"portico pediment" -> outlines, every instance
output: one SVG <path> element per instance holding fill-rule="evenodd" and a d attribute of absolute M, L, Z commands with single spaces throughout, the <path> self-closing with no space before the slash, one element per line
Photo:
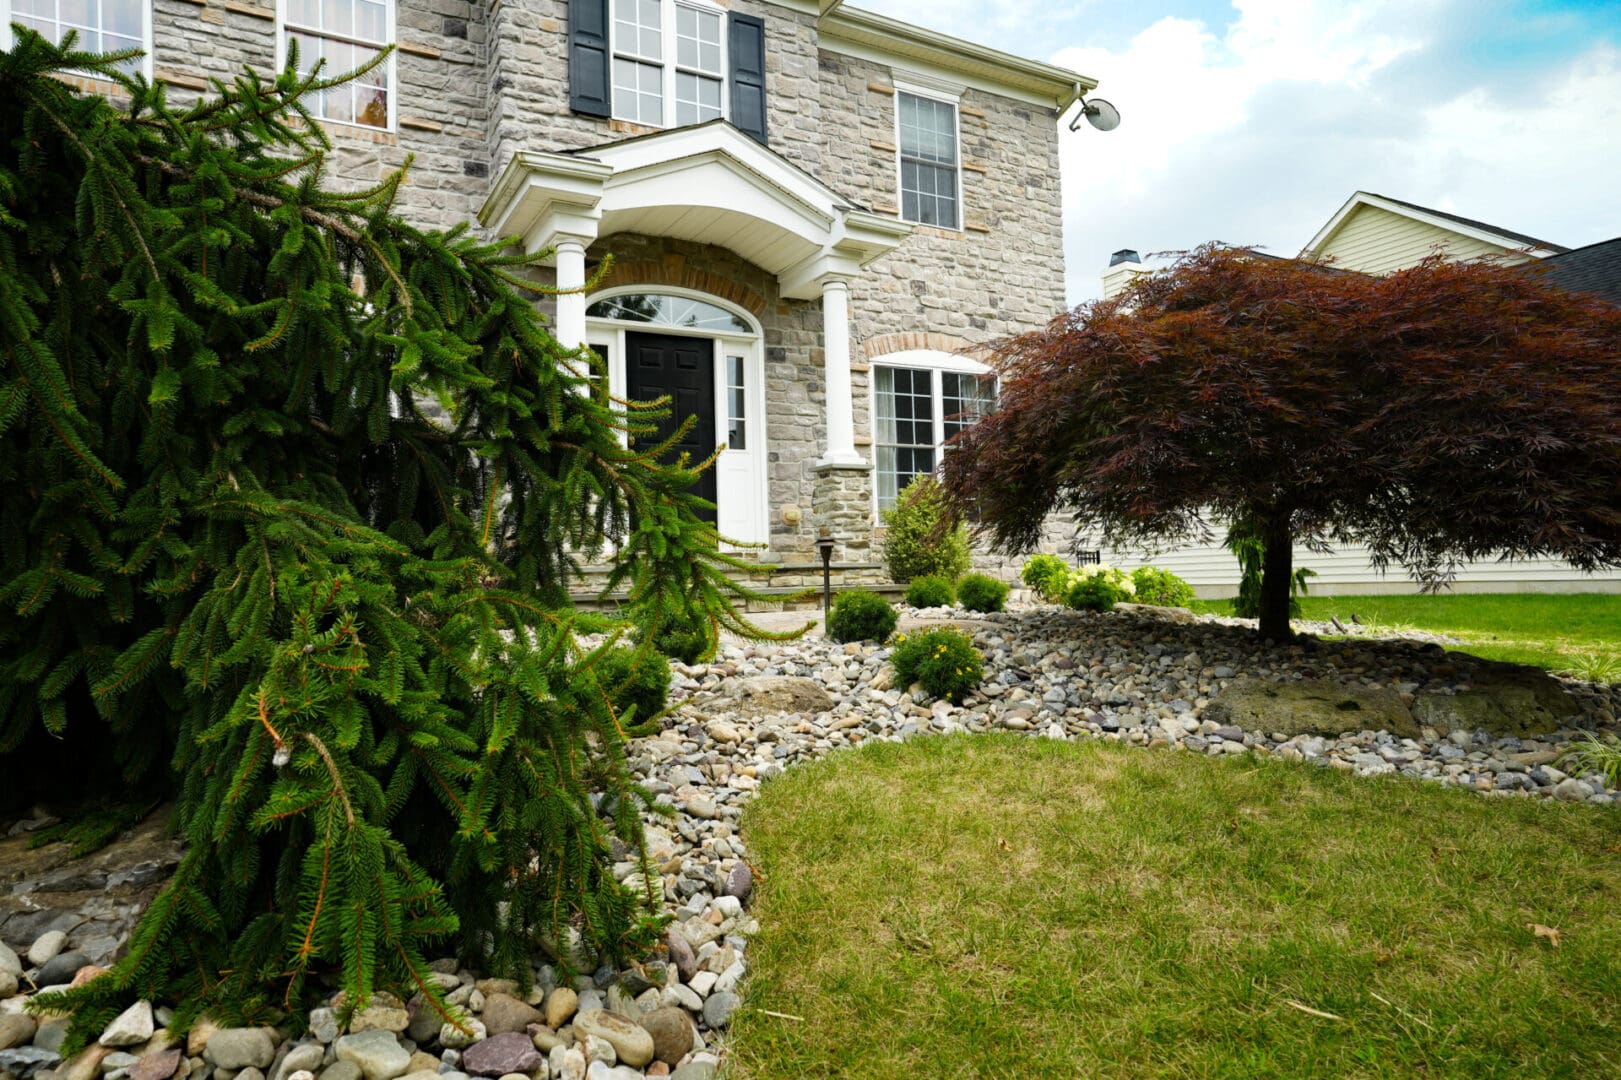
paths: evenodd
<path fill-rule="evenodd" d="M 719 120 L 568 153 L 520 151 L 506 167 L 479 215 L 481 223 L 503 236 L 519 236 L 529 252 L 553 248 L 564 238 L 584 244 L 623 232 L 676 238 L 725 247 L 778 277 L 784 296 L 807 299 L 821 295 L 821 283 L 830 276 L 850 277 L 897 245 L 912 231 L 910 225 L 854 207 L 823 183 L 727 123 Z"/>

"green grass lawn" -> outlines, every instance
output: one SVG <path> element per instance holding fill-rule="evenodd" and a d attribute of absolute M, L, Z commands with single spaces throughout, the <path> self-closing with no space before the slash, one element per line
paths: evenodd
<path fill-rule="evenodd" d="M 1580 662 L 1583 655 L 1609 656 L 1621 664 L 1621 596 L 1602 594 L 1468 594 L 1424 596 L 1310 596 L 1302 598 L 1303 618 L 1325 622 L 1333 615 L 1349 626 L 1352 614 L 1383 627 L 1404 627 L 1452 634 L 1468 644 L 1461 650 L 1487 658 L 1564 670 Z M 1230 600 L 1196 601 L 1195 610 L 1230 616 L 1233 608 Z"/>
<path fill-rule="evenodd" d="M 732 1077 L 1621 1077 L 1621 817 L 1596 807 L 1485 798 L 1408 781 L 1372 781 L 1306 766 L 1004 736 L 959 736 L 847 750 L 770 782 L 744 818 L 744 832 L 762 872 L 746 1002 L 732 1022 Z M 1526 924 L 1558 929 L 1557 948 Z"/>

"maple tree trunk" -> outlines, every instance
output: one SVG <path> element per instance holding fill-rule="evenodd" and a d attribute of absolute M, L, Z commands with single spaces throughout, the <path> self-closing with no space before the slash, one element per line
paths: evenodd
<path fill-rule="evenodd" d="M 1292 559 L 1292 538 L 1286 513 L 1281 518 L 1269 519 L 1263 524 L 1263 540 L 1264 546 L 1258 630 L 1261 636 L 1279 642 L 1291 640 L 1293 636 L 1290 626 L 1291 590 L 1293 572 Z"/>

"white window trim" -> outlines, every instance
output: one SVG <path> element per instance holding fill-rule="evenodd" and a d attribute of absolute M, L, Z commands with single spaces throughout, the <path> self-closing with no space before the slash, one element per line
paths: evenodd
<path fill-rule="evenodd" d="M 153 0 L 142 0 L 141 9 L 143 54 L 140 60 L 140 74 L 150 82 L 154 77 Z M 13 10 L 11 0 L 0 0 L 0 50 L 9 51 L 14 47 L 14 35 L 12 30 Z M 102 75 L 92 72 L 74 71 L 82 77 L 90 79 L 103 79 Z"/>
<path fill-rule="evenodd" d="M 946 417 L 943 406 L 943 374 L 950 373 L 995 376 L 994 370 L 987 365 L 963 356 L 932 350 L 905 350 L 872 358 L 870 362 L 871 375 L 868 380 L 869 418 L 871 428 L 874 474 L 872 493 L 875 520 L 882 521 L 877 473 L 879 466 L 879 451 L 876 369 L 881 368 L 899 368 L 930 371 L 931 411 L 936 474 L 943 460 L 945 439 L 944 428 Z M 996 379 L 996 392 L 1001 388 Z"/>
<path fill-rule="evenodd" d="M 683 125 L 676 124 L 676 72 L 682 70 L 708 78 L 716 77 L 710 73 L 680 68 L 677 61 L 678 52 L 676 7 L 683 6 L 720 16 L 720 46 L 721 118 L 730 121 L 729 10 L 709 0 L 660 0 L 660 38 L 663 55 L 657 59 L 661 72 L 662 125 L 650 125 L 636 118 L 622 116 L 617 113 L 613 71 L 614 61 L 622 55 L 627 59 L 650 64 L 655 60 L 635 52 L 620 52 L 617 42 L 617 22 L 613 10 L 613 0 L 607 0 L 609 5 L 608 20 L 608 47 L 610 115 L 614 119 L 644 127 L 655 127 L 666 131 Z"/>
<path fill-rule="evenodd" d="M 915 224 L 962 233 L 965 214 L 965 201 L 963 184 L 960 92 L 953 92 L 940 85 L 927 85 L 915 82 L 909 82 L 897 77 L 892 80 L 894 90 L 893 129 L 895 152 L 896 208 L 899 219 Z M 903 188 L 902 143 L 899 119 L 900 109 L 900 97 L 902 93 L 951 105 L 953 113 L 954 137 L 954 167 L 956 175 L 956 222 L 951 226 L 913 221 L 904 216 L 905 201 Z"/>
<path fill-rule="evenodd" d="M 397 106 L 401 91 L 396 62 L 399 54 L 397 32 L 397 9 L 399 0 L 383 0 L 385 7 L 385 41 L 381 47 L 394 46 L 394 50 L 385 58 L 389 91 L 387 124 L 386 128 L 322 117 L 316 118 L 321 124 L 367 132 L 397 133 Z M 275 28 L 275 72 L 278 76 L 285 68 L 287 60 L 287 0 L 277 0 Z M 324 32 L 295 23 L 292 28 L 304 33 L 369 48 L 378 48 L 378 44 L 355 37 Z M 327 67 L 327 76 L 335 74 Z"/>

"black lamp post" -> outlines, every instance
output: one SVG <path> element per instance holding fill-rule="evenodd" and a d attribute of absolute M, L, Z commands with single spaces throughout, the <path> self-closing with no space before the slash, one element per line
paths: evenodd
<path fill-rule="evenodd" d="M 816 546 L 820 554 L 823 571 L 824 615 L 830 612 L 831 600 L 830 565 L 835 542 L 827 528 L 823 528 L 819 530 Z"/>

